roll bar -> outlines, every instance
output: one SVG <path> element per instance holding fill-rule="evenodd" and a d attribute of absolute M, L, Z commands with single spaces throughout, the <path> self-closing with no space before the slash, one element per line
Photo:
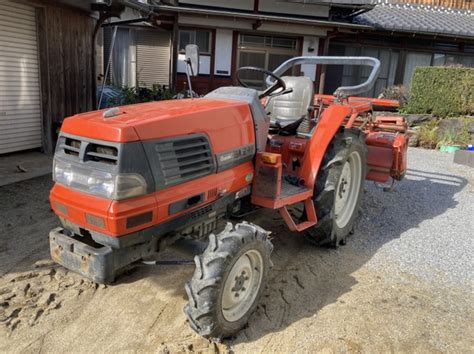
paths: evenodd
<path fill-rule="evenodd" d="M 288 60 L 283 63 L 273 71 L 276 75 L 281 76 L 284 72 L 293 67 L 299 65 L 351 65 L 370 66 L 372 69 L 370 74 L 366 81 L 358 85 L 352 86 L 344 86 L 338 87 L 334 93 L 335 96 L 341 98 L 360 94 L 369 91 L 374 85 L 380 71 L 380 62 L 378 59 L 371 57 L 352 57 L 330 56 L 301 56 L 299 57 L 295 57 Z M 267 85 L 270 85 L 274 82 L 268 77 L 266 81 Z"/>

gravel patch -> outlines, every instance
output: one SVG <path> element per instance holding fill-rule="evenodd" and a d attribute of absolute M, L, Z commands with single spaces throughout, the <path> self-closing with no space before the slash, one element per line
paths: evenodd
<path fill-rule="evenodd" d="M 403 273 L 408 273 L 429 281 L 436 280 L 445 281 L 459 285 L 472 287 L 474 280 L 474 265 L 472 253 L 474 246 L 474 219 L 473 215 L 474 195 L 474 169 L 453 163 L 453 155 L 430 150 L 410 149 L 408 157 L 408 170 L 405 179 L 398 183 L 394 192 L 383 192 L 381 187 L 371 182 L 367 182 L 361 216 L 354 239 L 348 245 L 358 251 L 368 252 L 374 255 L 366 265 L 378 269 L 386 270 L 393 276 Z"/>

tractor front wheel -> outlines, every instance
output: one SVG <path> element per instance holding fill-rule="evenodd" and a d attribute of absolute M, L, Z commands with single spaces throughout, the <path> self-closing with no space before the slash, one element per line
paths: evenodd
<path fill-rule="evenodd" d="M 330 244 L 336 247 L 346 242 L 347 235 L 352 232 L 358 215 L 363 193 L 363 187 L 366 175 L 367 153 L 365 142 L 365 134 L 358 129 L 345 129 L 337 134 L 326 151 L 317 179 L 314 197 L 314 201 L 318 219 L 316 226 L 308 230 L 306 234 L 309 240 L 317 245 Z"/>
<path fill-rule="evenodd" d="M 209 244 L 203 254 L 195 257 L 196 268 L 192 279 L 185 286 L 189 301 L 184 310 L 190 325 L 197 333 L 207 338 L 224 338 L 235 334 L 244 326 L 255 309 L 262 294 L 271 264 L 270 257 L 273 247 L 268 238 L 268 233 L 256 225 L 245 223 L 239 223 L 234 227 L 229 223 L 224 231 L 218 235 L 210 234 L 209 239 Z"/>

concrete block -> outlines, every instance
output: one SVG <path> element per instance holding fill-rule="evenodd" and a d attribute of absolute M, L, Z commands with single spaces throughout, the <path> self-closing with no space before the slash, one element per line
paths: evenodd
<path fill-rule="evenodd" d="M 474 151 L 464 150 L 459 150 L 455 152 L 454 157 L 454 161 L 455 163 L 465 165 L 474 168 Z"/>

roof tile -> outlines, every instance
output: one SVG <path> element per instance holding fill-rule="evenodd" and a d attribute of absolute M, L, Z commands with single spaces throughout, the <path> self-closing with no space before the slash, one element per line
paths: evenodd
<path fill-rule="evenodd" d="M 416 33 L 418 32 L 423 33 L 443 35 L 451 36 L 455 37 L 460 36 L 474 38 L 474 13 L 470 11 L 455 10 L 442 8 L 436 8 L 427 6 L 405 5 L 378 5 L 373 9 L 354 18 L 354 23 L 372 26 L 378 29 Z"/>

